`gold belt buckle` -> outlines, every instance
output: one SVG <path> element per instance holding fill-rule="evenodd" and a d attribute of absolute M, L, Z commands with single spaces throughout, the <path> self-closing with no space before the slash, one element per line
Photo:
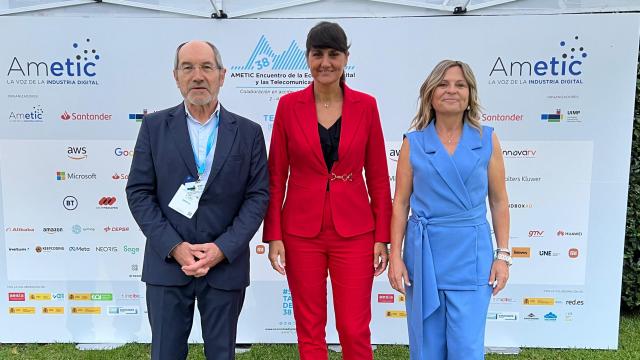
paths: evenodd
<path fill-rule="evenodd" d="M 352 173 L 340 175 L 338 175 L 332 172 L 331 175 L 331 181 L 337 180 L 341 180 L 344 182 L 349 181 L 353 181 L 353 178 Z"/>

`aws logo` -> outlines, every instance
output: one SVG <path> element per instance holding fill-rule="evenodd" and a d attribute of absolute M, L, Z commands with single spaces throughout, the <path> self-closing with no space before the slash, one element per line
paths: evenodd
<path fill-rule="evenodd" d="M 87 147 L 85 146 L 68 146 L 66 152 L 67 152 L 67 156 L 69 159 L 76 160 L 82 160 L 87 159 L 88 156 L 87 151 Z"/>

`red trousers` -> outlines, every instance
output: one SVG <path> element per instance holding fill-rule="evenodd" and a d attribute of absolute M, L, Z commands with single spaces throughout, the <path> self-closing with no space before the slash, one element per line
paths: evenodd
<path fill-rule="evenodd" d="M 373 356 L 370 339 L 371 335 L 369 327 L 371 319 L 371 297 L 373 277 L 373 254 L 374 240 L 372 232 L 348 238 L 341 237 L 335 230 L 330 207 L 329 192 L 325 199 L 324 215 L 320 234 L 314 238 L 303 238 L 285 234 L 284 238 L 287 278 L 292 297 L 299 350 L 301 360 L 326 360 L 328 356 L 325 331 L 327 319 L 327 273 L 331 275 L 336 324 L 344 360 L 372 360 Z"/>

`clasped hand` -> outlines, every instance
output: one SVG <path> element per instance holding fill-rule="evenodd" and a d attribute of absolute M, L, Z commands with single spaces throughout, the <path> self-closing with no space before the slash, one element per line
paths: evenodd
<path fill-rule="evenodd" d="M 195 244 L 191 244 L 187 242 L 182 242 L 172 251 L 171 255 L 181 266 L 182 271 L 188 276 L 201 277 L 206 275 L 208 271 L 219 263 L 224 259 L 224 255 L 220 249 L 215 243 Z"/>

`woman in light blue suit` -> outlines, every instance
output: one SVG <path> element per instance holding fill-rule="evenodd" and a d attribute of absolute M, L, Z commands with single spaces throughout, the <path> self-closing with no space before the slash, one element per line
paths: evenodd
<path fill-rule="evenodd" d="M 459 61 L 444 60 L 437 65 L 421 86 L 419 110 L 411 125 L 413 131 L 405 135 L 398 161 L 391 227 L 391 248 L 389 278 L 393 288 L 407 295 L 406 300 L 411 360 L 484 359 L 484 331 L 490 297 L 503 289 L 508 279 L 511 260 L 508 244 L 509 234 L 509 215 L 503 158 L 498 139 L 491 127 L 480 125 L 476 80 L 468 65 Z M 497 247 L 494 252 L 491 237 L 491 230 L 486 218 L 486 199 L 488 195 Z M 402 246 L 405 235 L 404 253 L 402 256 Z"/>

